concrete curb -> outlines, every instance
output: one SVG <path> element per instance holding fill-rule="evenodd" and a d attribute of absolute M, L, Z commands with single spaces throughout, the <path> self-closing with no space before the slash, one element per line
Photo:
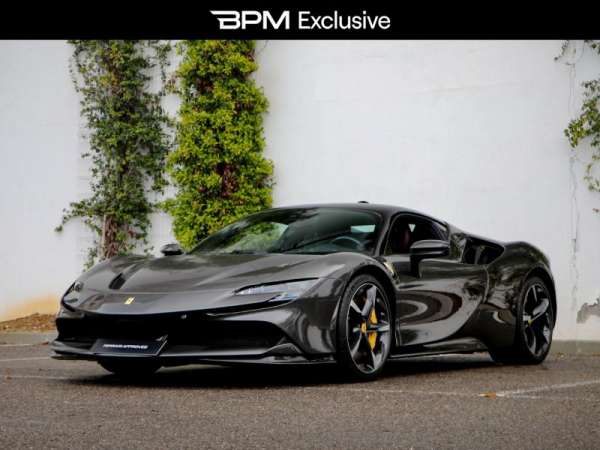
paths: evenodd
<path fill-rule="evenodd" d="M 57 335 L 57 332 L 5 332 L 0 334 L 0 345 L 16 345 L 14 344 L 33 345 L 46 343 L 55 339 Z"/>
<path fill-rule="evenodd" d="M 566 354 L 589 355 L 596 355 L 600 356 L 600 341 L 584 341 L 564 340 L 552 341 L 551 353 L 555 354 L 560 353 Z"/>

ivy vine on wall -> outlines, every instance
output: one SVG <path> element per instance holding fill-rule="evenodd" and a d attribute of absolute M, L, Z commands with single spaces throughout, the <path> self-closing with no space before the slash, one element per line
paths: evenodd
<path fill-rule="evenodd" d="M 170 44 L 157 41 L 78 40 L 69 42 L 74 48 L 71 71 L 76 90 L 81 94 L 81 114 L 84 118 L 89 140 L 89 151 L 82 156 L 91 160 L 91 195 L 83 200 L 73 202 L 64 210 L 61 225 L 55 229 L 61 232 L 65 223 L 74 218 L 81 218 L 95 235 L 95 242 L 88 252 L 87 267 L 102 259 L 129 252 L 141 244 L 146 246 L 150 221 L 149 216 L 155 206 L 148 195 L 162 192 L 166 184 L 164 174 L 165 159 L 169 149 L 168 118 L 160 104 L 164 91 L 153 92 L 150 87 L 153 73 L 158 70 L 164 80 Z"/>
<path fill-rule="evenodd" d="M 172 216 L 175 236 L 184 248 L 190 248 L 210 233 L 243 216 L 270 206 L 272 201 L 272 163 L 263 156 L 264 145 L 262 116 L 268 105 L 265 97 L 250 75 L 258 68 L 254 58 L 254 41 L 221 41 L 202 40 L 179 42 L 177 48 L 182 60 L 172 81 L 171 89 L 180 95 L 182 101 L 176 132 L 177 147 L 168 157 L 167 169 L 177 189 L 175 197 L 164 202 L 165 208 Z"/>
<path fill-rule="evenodd" d="M 586 168 L 585 179 L 589 189 L 596 192 L 600 192 L 600 179 L 595 173 L 595 168 L 600 160 L 600 73 L 598 78 L 586 81 L 582 83 L 583 91 L 583 101 L 581 109 L 578 116 L 570 122 L 565 130 L 566 135 L 573 150 L 584 140 L 589 139 L 592 154 Z M 600 57 L 600 41 L 586 40 L 584 44 Z M 560 55 L 555 59 L 560 59 L 565 53 L 569 46 L 569 42 L 567 41 L 563 44 Z M 598 208 L 595 212 L 600 212 Z"/>

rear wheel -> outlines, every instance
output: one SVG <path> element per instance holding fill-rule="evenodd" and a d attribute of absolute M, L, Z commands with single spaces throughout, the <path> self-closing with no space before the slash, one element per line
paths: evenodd
<path fill-rule="evenodd" d="M 551 300 L 551 295 L 545 282 L 537 277 L 531 277 L 524 285 L 517 307 L 517 319 L 515 340 L 513 346 L 505 349 L 490 350 L 491 356 L 496 362 L 518 364 L 538 364 L 544 361 L 550 349 L 554 324 L 554 313 Z"/>
<path fill-rule="evenodd" d="M 342 368 L 356 378 L 364 380 L 374 379 L 382 370 L 388 357 L 391 346 L 392 325 L 389 303 L 384 290 L 376 278 L 369 275 L 361 275 L 352 280 L 347 288 L 341 303 L 337 321 L 337 359 Z"/>
<path fill-rule="evenodd" d="M 117 360 L 113 361 L 109 360 L 105 360 L 99 361 L 99 364 L 106 370 L 120 377 L 127 378 L 139 378 L 148 376 L 157 371 L 161 367 L 158 363 L 151 361 L 146 361 L 133 359 L 131 360 Z"/>

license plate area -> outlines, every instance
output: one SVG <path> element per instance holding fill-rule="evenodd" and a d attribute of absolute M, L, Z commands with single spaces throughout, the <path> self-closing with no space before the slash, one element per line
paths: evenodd
<path fill-rule="evenodd" d="M 99 355 L 124 356 L 157 356 L 164 346 L 167 340 L 144 340 L 122 339 L 105 339 L 101 338 L 96 340 L 91 349 L 92 353 Z"/>

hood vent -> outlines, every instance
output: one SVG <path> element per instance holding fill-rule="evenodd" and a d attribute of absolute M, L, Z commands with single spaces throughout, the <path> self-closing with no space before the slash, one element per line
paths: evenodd
<path fill-rule="evenodd" d="M 125 283 L 126 279 L 123 275 L 123 273 L 120 273 L 110 282 L 109 287 L 111 289 L 116 290 L 120 289 L 123 285 Z"/>

